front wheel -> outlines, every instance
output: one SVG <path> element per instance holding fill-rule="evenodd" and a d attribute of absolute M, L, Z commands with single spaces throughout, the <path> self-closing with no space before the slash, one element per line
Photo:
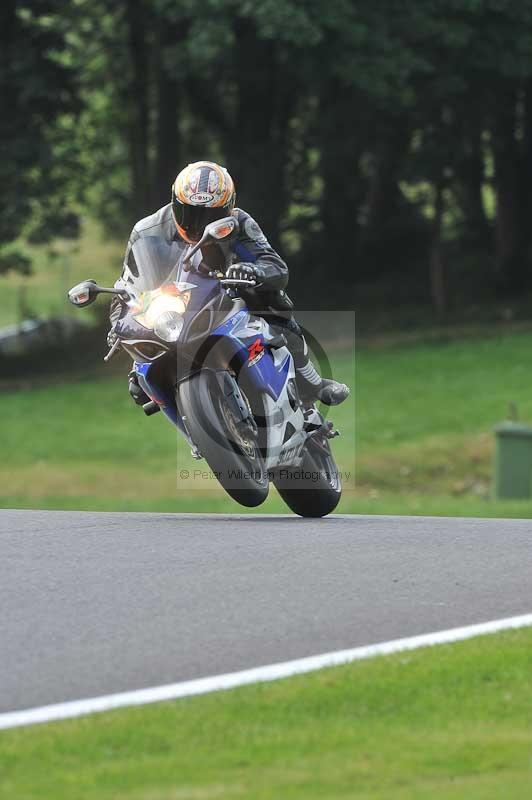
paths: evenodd
<path fill-rule="evenodd" d="M 341 497 L 342 488 L 338 470 L 330 449 L 329 441 L 324 436 L 317 439 L 310 439 L 308 443 L 300 466 L 279 468 L 273 480 L 274 484 L 284 501 L 293 512 L 303 517 L 322 517 L 332 512 L 338 504 Z"/>
<path fill-rule="evenodd" d="M 221 485 L 232 498 L 244 506 L 253 507 L 260 505 L 267 498 L 269 487 L 268 476 L 252 424 L 237 418 L 221 389 L 214 373 L 204 370 L 190 377 L 178 386 L 178 405 L 184 418 L 185 425 L 192 439 Z"/>

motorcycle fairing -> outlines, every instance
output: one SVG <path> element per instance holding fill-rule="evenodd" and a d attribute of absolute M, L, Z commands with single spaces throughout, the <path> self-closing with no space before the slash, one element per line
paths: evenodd
<path fill-rule="evenodd" d="M 266 468 L 270 469 L 282 464 L 297 464 L 308 435 L 304 428 L 304 416 L 299 404 L 292 404 L 289 392 L 289 383 L 295 381 L 295 369 L 292 356 L 286 347 L 269 347 L 269 343 L 278 338 L 272 331 L 267 321 L 242 310 L 219 326 L 215 331 L 218 335 L 227 337 L 238 343 L 241 362 L 240 370 L 249 370 L 248 377 L 262 394 L 265 416 L 268 422 L 267 429 Z M 264 355 L 254 363 L 250 357 L 250 347 L 253 353 L 257 352 L 257 343 L 264 348 Z"/>
<path fill-rule="evenodd" d="M 238 312 L 215 329 L 212 334 L 222 337 L 227 337 L 237 343 L 241 362 L 240 368 L 249 370 L 249 377 L 256 388 L 262 392 L 266 392 L 274 401 L 278 399 L 287 381 L 290 368 L 291 357 L 287 349 L 283 348 L 285 354 L 281 364 L 277 363 L 268 347 L 268 342 L 274 338 L 270 331 L 269 325 L 263 320 L 251 316 L 248 311 L 243 310 Z M 264 349 L 264 356 L 255 362 L 251 363 L 249 348 L 258 341 Z"/>
<path fill-rule="evenodd" d="M 308 435 L 304 428 L 304 415 L 298 404 L 294 404 L 288 387 L 295 379 L 295 370 L 292 357 L 286 346 L 269 347 L 269 343 L 278 338 L 264 319 L 253 315 L 246 309 L 235 304 L 234 314 L 229 312 L 222 322 L 205 334 L 208 340 L 225 340 L 224 352 L 231 354 L 238 371 L 247 370 L 247 377 L 262 396 L 267 424 L 266 466 L 270 468 L 286 464 L 296 464 Z M 197 252 L 193 272 L 183 270 L 182 253 L 177 254 L 175 246 L 160 250 L 150 242 L 137 260 L 146 265 L 146 250 L 150 251 L 152 262 L 151 275 L 145 276 L 140 287 L 138 277 L 135 282 L 139 290 L 148 291 L 158 288 L 157 284 L 184 281 L 191 284 L 190 297 L 183 315 L 184 323 L 176 348 L 187 347 L 189 333 L 196 319 L 207 306 L 218 310 L 222 307 L 216 305 L 218 296 L 222 302 L 219 281 L 200 270 L 201 255 Z M 162 386 L 152 363 L 136 362 L 135 367 L 141 387 L 160 407 L 170 421 L 179 428 L 189 442 L 189 437 L 185 429 L 170 386 Z M 211 314 L 209 324 L 215 317 Z"/>
<path fill-rule="evenodd" d="M 134 369 L 138 378 L 139 384 L 143 390 L 152 400 L 158 404 L 163 412 L 172 423 L 177 426 L 184 435 L 188 437 L 177 409 L 175 399 L 168 390 L 168 387 L 162 386 L 159 382 L 154 380 L 150 374 L 154 367 L 153 363 L 139 362 L 134 361 Z"/>

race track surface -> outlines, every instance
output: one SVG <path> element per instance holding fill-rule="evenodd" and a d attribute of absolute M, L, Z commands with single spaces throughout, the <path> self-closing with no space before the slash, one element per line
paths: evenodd
<path fill-rule="evenodd" d="M 525 613 L 532 612 L 532 521 L 339 516 L 321 520 L 304 520 L 289 516 L 224 516 L 118 513 L 0 511 L 0 712 L 166 684 Z"/>

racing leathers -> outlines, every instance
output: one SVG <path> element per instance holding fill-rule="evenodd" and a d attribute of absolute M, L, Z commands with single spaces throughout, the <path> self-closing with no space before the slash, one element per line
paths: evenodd
<path fill-rule="evenodd" d="M 346 386 L 331 380 L 322 379 L 309 358 L 307 345 L 300 327 L 293 317 L 293 304 L 285 291 L 288 281 L 288 269 L 286 263 L 272 247 L 256 221 L 245 211 L 236 207 L 232 213 L 239 223 L 237 236 L 229 241 L 221 241 L 203 248 L 201 253 L 204 265 L 221 271 L 229 277 L 253 278 L 257 285 L 252 288 L 239 289 L 238 292 L 252 312 L 263 317 L 284 336 L 294 359 L 298 387 L 303 399 L 310 401 L 318 399 L 329 405 L 334 405 L 343 401 L 350 391 Z M 150 216 L 139 221 L 132 230 L 126 251 L 121 278 L 126 284 L 131 273 L 137 274 L 142 265 L 136 265 L 132 249 L 136 241 L 143 236 L 160 237 L 162 244 L 179 243 L 185 251 L 189 246 L 179 235 L 173 218 L 171 202 Z M 136 402 L 142 404 L 148 400 L 136 382 L 135 374 L 130 372 L 130 392 Z M 112 327 L 122 314 L 123 306 L 119 298 L 113 298 L 110 311 L 110 320 Z"/>

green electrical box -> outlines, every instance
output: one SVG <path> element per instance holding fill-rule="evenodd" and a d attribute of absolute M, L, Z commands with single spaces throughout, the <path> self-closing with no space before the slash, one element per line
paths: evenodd
<path fill-rule="evenodd" d="M 497 499 L 523 499 L 532 497 L 532 428 L 517 422 L 507 421 L 497 425 L 494 429 L 496 435 L 494 492 Z"/>

